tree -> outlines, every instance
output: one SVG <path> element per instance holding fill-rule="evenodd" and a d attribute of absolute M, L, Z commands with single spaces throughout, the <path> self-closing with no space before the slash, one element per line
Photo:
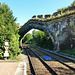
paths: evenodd
<path fill-rule="evenodd" d="M 75 0 L 74 0 L 72 4 L 71 3 L 71 7 L 74 6 L 75 6 Z"/>
<path fill-rule="evenodd" d="M 33 39 L 32 34 L 28 33 L 24 38 L 22 42 L 25 43 L 23 42 L 30 44 L 32 40 Z"/>
<path fill-rule="evenodd" d="M 34 30 L 32 34 L 28 34 L 24 37 L 23 41 L 28 44 L 32 44 L 36 46 L 39 46 L 43 48 L 53 49 L 53 45 L 54 46 L 50 37 L 45 33 L 41 31 L 38 31 Z"/>
<path fill-rule="evenodd" d="M 36 44 L 36 46 L 39 46 L 43 48 L 53 49 L 53 44 L 51 38 L 45 33 L 41 31 L 36 31 L 34 34 L 34 38 L 33 39 L 35 40 Z"/>
<path fill-rule="evenodd" d="M 15 58 L 19 53 L 20 55 L 21 51 L 19 48 L 19 40 L 18 29 L 16 28 L 20 25 L 16 24 L 15 20 L 16 22 L 16 18 L 14 18 L 13 14 L 9 7 L 7 7 L 9 6 L 4 3 L 3 2 L 2 6 L 0 2 L 0 50 L 2 54 L 0 54 L 0 58 L 3 58 L 4 50 L 4 42 L 8 41 L 9 43 L 9 50 L 10 58 Z"/>

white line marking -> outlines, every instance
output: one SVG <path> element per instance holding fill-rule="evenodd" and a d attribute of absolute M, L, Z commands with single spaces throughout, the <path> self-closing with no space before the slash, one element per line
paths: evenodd
<path fill-rule="evenodd" d="M 26 62 L 24 62 L 24 75 L 27 75 L 26 70 Z"/>

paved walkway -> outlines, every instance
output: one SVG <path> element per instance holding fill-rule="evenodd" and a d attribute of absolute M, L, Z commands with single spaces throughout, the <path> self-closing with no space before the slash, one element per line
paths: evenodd
<path fill-rule="evenodd" d="M 23 61 L 19 62 L 12 62 L 8 61 L 10 62 L 4 62 L 6 61 L 2 62 L 4 61 L 1 62 L 0 60 L 0 75 L 27 75 L 27 62 L 28 64 L 27 56 L 25 54 L 21 54 L 21 60 Z"/>
<path fill-rule="evenodd" d="M 11 62 L 0 62 L 0 75 L 14 75 L 15 72 L 17 68 L 19 63 Z"/>
<path fill-rule="evenodd" d="M 22 61 L 23 62 L 20 62 L 16 71 L 14 75 L 27 75 L 26 72 L 26 62 Z"/>

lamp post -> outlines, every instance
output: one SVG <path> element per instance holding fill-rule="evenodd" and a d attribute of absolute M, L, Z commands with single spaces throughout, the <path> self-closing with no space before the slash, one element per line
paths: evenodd
<path fill-rule="evenodd" d="M 9 57 L 8 49 L 9 47 L 9 43 L 7 42 L 5 42 L 5 47 L 4 45 L 5 50 L 4 57 L 6 57 L 6 60 L 8 56 Z"/>

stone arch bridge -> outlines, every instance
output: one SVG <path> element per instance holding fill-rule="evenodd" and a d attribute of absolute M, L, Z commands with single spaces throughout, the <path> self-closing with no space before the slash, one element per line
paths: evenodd
<path fill-rule="evenodd" d="M 24 35 L 30 30 L 33 28 L 38 29 L 48 34 L 51 38 L 55 48 L 57 50 L 70 49 L 75 48 L 75 14 L 70 14 L 72 15 L 62 16 L 64 17 L 55 18 L 52 20 L 37 19 L 36 18 L 32 19 L 31 19 L 21 27 L 19 29 L 20 41 Z"/>

